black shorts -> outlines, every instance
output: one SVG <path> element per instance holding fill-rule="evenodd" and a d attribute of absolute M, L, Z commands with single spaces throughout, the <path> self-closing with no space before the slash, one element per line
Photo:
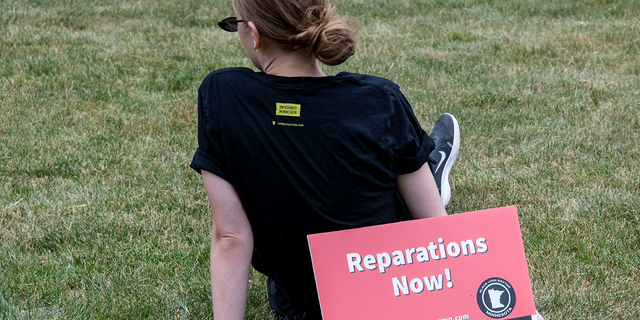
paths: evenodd
<path fill-rule="evenodd" d="M 267 288 L 269 304 L 273 312 L 283 320 L 321 320 L 321 314 L 311 314 L 300 307 L 273 279 L 269 277 L 267 280 Z"/>

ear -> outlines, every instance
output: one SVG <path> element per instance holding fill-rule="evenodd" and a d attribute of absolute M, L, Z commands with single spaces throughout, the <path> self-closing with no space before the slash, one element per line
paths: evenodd
<path fill-rule="evenodd" d="M 261 35 L 253 22 L 249 21 L 247 24 L 251 29 L 252 30 L 253 44 L 253 49 L 256 50 L 260 47 L 262 38 L 261 39 Z"/>

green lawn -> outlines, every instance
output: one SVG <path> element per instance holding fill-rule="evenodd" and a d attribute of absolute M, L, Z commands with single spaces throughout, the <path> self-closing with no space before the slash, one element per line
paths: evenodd
<path fill-rule="evenodd" d="M 236 36 L 213 27 L 218 20 L 232 14 L 231 0 L 1 0 L 0 9 L 0 319 L 212 319 L 208 270 L 210 217 L 208 202 L 199 176 L 187 166 L 196 147 L 196 89 L 208 72 L 224 67 L 251 66 Z M 450 178 L 453 190 L 449 214 L 517 204 L 538 310 L 548 319 L 640 319 L 640 0 L 339 0 L 338 12 L 356 17 L 361 23 L 358 53 L 342 66 L 324 68 L 331 75 L 345 70 L 382 76 L 398 82 L 427 132 L 441 112 L 456 114 L 463 134 L 460 155 Z M 247 319 L 269 319 L 263 276 L 252 275 Z"/>

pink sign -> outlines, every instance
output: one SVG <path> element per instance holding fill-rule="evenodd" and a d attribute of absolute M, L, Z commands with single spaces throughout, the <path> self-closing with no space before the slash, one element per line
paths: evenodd
<path fill-rule="evenodd" d="M 327 320 L 348 319 L 418 319 L 433 320 L 518 319 L 536 320 L 536 313 L 516 207 L 512 206 L 433 218 L 425 219 L 312 235 L 308 237 L 323 319 Z"/>

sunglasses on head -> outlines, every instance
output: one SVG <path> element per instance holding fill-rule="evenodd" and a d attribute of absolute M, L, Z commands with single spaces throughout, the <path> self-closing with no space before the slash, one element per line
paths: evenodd
<path fill-rule="evenodd" d="M 249 22 L 245 20 L 239 20 L 235 17 L 228 17 L 224 19 L 223 19 L 218 22 L 218 26 L 224 30 L 230 32 L 237 32 L 238 30 L 238 23 L 243 22 Z"/>

